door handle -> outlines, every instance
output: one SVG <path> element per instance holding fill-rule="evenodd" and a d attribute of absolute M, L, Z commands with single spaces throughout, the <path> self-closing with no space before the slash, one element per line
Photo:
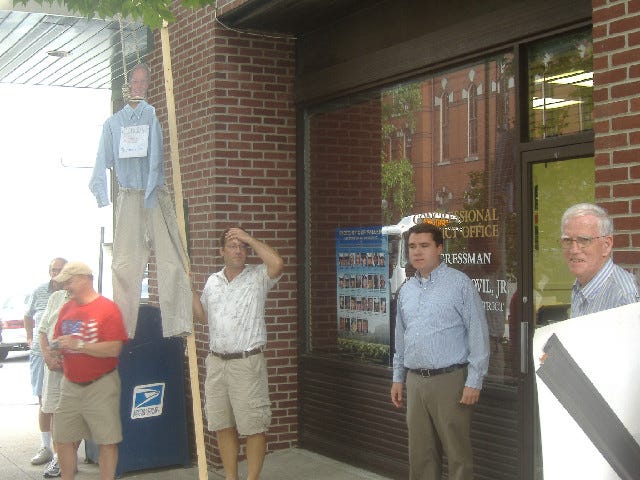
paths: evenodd
<path fill-rule="evenodd" d="M 528 361 L 528 330 L 529 322 L 521 322 L 520 335 L 520 370 L 521 374 L 527 374 L 529 362 Z"/>

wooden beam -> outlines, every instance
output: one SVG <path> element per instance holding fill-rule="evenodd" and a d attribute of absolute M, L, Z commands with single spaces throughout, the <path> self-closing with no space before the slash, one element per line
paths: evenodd
<path fill-rule="evenodd" d="M 190 262 L 186 254 L 187 250 L 186 231 L 178 143 L 177 127 L 174 96 L 168 24 L 164 22 L 160 32 L 164 73 L 170 145 L 170 152 L 173 175 L 172 174 L 176 213 L 179 230 L 183 246 L 183 261 L 186 271 L 190 275 Z M 194 331 L 187 338 L 187 348 L 192 399 L 192 408 L 193 414 L 199 477 L 200 480 L 208 480 L 208 475 L 204 436 L 200 389 L 197 361 L 197 354 Z"/>

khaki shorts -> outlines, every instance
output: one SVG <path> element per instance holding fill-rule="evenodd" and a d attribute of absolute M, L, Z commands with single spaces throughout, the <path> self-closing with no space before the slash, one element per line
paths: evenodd
<path fill-rule="evenodd" d="M 121 384 L 118 371 L 115 370 L 89 385 L 83 386 L 71 382 L 66 378 L 62 378 L 60 399 L 53 417 L 54 428 L 53 433 L 55 442 L 66 443 L 75 442 L 84 438 L 92 440 L 99 445 L 108 445 L 120 443 L 122 439 L 122 431 L 120 415 L 120 398 Z"/>
<path fill-rule="evenodd" d="M 45 366 L 45 370 L 41 403 L 41 411 L 48 414 L 54 413 L 59 401 L 60 395 L 60 386 L 63 375 L 62 371 L 55 371 L 49 370 L 49 368 Z"/>
<path fill-rule="evenodd" d="M 243 359 L 223 360 L 210 354 L 205 361 L 207 374 L 205 382 L 205 411 L 208 422 L 208 430 L 215 431 L 235 427 L 240 435 L 249 436 L 267 431 L 271 421 L 271 413 L 268 389 L 267 372 L 264 354 L 260 353 Z"/>

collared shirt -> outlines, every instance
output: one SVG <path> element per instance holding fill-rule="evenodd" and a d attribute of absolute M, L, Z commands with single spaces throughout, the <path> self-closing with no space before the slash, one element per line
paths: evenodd
<path fill-rule="evenodd" d="M 266 264 L 259 265 L 246 265 L 241 273 L 229 282 L 224 273 L 224 269 L 211 275 L 206 283 L 201 296 L 201 302 L 208 315 L 210 350 L 220 353 L 235 353 L 251 350 L 265 345 L 267 340 L 266 327 L 264 317 L 265 304 L 268 291 L 274 287 L 280 277 L 272 279 L 268 276 Z"/>
<path fill-rule="evenodd" d="M 633 275 L 617 265 L 616 266 L 610 257 L 605 264 L 587 284 L 581 287 L 578 281 L 574 282 L 571 299 L 571 318 L 576 317 L 633 303 L 640 301 L 638 282 Z"/>
<path fill-rule="evenodd" d="M 478 389 L 482 388 L 483 379 L 487 372 L 489 361 L 489 346 L 487 321 L 481 300 L 476 287 L 470 278 L 462 272 L 441 263 L 426 277 L 421 277 L 419 273 L 407 281 L 400 291 L 397 310 L 395 340 L 396 351 L 393 362 L 393 382 L 403 382 L 405 377 L 405 369 L 430 368 L 442 368 L 456 364 L 469 363 L 466 386 Z"/>
<path fill-rule="evenodd" d="M 35 289 L 30 298 L 28 308 L 24 315 L 34 320 L 33 321 L 33 337 L 31 347 L 31 352 L 39 355 L 41 352 L 38 331 L 40 321 L 45 310 L 49 299 L 52 293 L 51 281 L 41 285 Z"/>
<path fill-rule="evenodd" d="M 62 307 L 69 299 L 69 293 L 65 290 L 59 290 L 52 293 L 49 299 L 45 310 L 43 313 L 37 333 L 46 335 L 50 342 L 53 338 L 54 328 L 57 321 L 59 312 Z"/>
<path fill-rule="evenodd" d="M 165 185 L 164 172 L 163 145 L 162 129 L 155 113 L 155 108 L 144 101 L 140 101 L 134 110 L 128 103 L 120 111 L 110 117 L 104 124 L 93 173 L 89 184 L 89 188 L 96 198 L 100 208 L 109 204 L 107 170 L 114 167 L 120 187 L 136 189 L 145 191 L 144 207 L 149 208 L 155 208 L 158 203 L 156 188 Z M 149 126 L 147 157 L 120 158 L 121 129 L 125 127 L 142 126 Z"/>

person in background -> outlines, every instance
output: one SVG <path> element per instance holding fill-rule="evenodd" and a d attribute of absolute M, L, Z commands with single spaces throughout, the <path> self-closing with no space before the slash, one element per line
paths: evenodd
<path fill-rule="evenodd" d="M 44 357 L 45 365 L 41 407 L 42 412 L 51 416 L 51 424 L 53 424 L 53 414 L 58 403 L 60 395 L 60 383 L 62 379 L 62 359 L 58 351 L 50 348 L 56 322 L 61 308 L 68 300 L 68 292 L 64 290 L 57 290 L 51 294 L 39 326 L 38 332 L 40 339 L 40 346 Z M 61 476 L 61 471 L 58 460 L 57 445 L 53 442 L 53 457 L 43 472 L 44 478 L 55 478 Z M 55 286 L 59 287 L 58 282 L 53 282 Z"/>
<path fill-rule="evenodd" d="M 222 233 L 220 240 L 220 252 L 224 262 L 224 268 L 210 276 L 199 300 L 195 292 L 193 298 L 194 318 L 201 323 L 208 321 L 211 351 L 206 360 L 205 400 L 208 428 L 216 433 L 226 480 L 238 480 L 239 434 L 246 437 L 246 450 L 248 469 L 247 480 L 258 480 L 266 452 L 266 432 L 270 424 L 271 416 L 266 365 L 263 350 L 266 343 L 265 304 L 267 293 L 274 287 L 281 276 L 284 266 L 283 260 L 273 248 L 251 236 L 241 228 L 231 228 Z M 246 265 L 249 248 L 264 262 L 259 265 Z"/>
<path fill-rule="evenodd" d="M 30 345 L 29 361 L 30 365 L 30 377 L 33 394 L 37 397 L 41 408 L 42 402 L 42 392 L 45 367 L 38 334 L 34 335 L 38 328 L 40 320 L 46 308 L 49 298 L 56 288 L 54 281 L 50 280 L 35 289 L 30 298 L 28 308 L 24 317 L 24 324 L 26 332 L 27 340 Z M 42 465 L 48 463 L 53 457 L 51 441 L 51 415 L 44 413 L 40 407 L 38 411 L 38 422 L 41 435 L 41 446 L 31 460 L 31 465 Z M 65 259 L 59 257 L 52 260 L 49 265 L 49 276 L 52 278 L 58 274 L 66 263 Z"/>
<path fill-rule="evenodd" d="M 613 242 L 613 223 L 606 210 L 596 205 L 588 203 L 580 203 L 570 207 L 564 212 L 561 222 L 561 243 L 565 260 L 570 271 L 576 277 L 571 294 L 571 317 L 576 317 L 609 309 L 640 301 L 638 282 L 633 275 L 614 263 L 611 257 Z"/>
<path fill-rule="evenodd" d="M 448 479 L 453 480 L 473 480 L 473 462 L 470 436 L 472 408 L 478 401 L 489 362 L 489 333 L 483 305 L 475 285 L 467 275 L 440 262 L 443 249 L 443 232 L 434 225 L 423 223 L 409 228 L 407 244 L 410 264 L 417 271 L 401 288 L 398 296 L 391 401 L 396 408 L 404 406 L 403 385 L 406 378 L 410 480 L 440 480 L 442 473 L 442 454 L 448 457 Z"/>
<path fill-rule="evenodd" d="M 122 439 L 122 428 L 120 416 L 121 381 L 117 368 L 118 360 L 123 344 L 128 338 L 120 310 L 115 303 L 95 291 L 93 287 L 93 273 L 88 266 L 80 262 L 69 262 L 55 279 L 69 294 L 69 301 L 62 306 L 56 323 L 51 347 L 60 350 L 62 356 L 63 376 L 60 389 L 60 398 L 54 413 L 53 429 L 54 439 L 58 446 L 59 460 L 64 480 L 74 480 L 77 469 L 77 443 L 84 438 L 91 439 L 99 446 L 99 457 L 100 479 L 114 479 L 118 458 L 118 444 Z"/>

